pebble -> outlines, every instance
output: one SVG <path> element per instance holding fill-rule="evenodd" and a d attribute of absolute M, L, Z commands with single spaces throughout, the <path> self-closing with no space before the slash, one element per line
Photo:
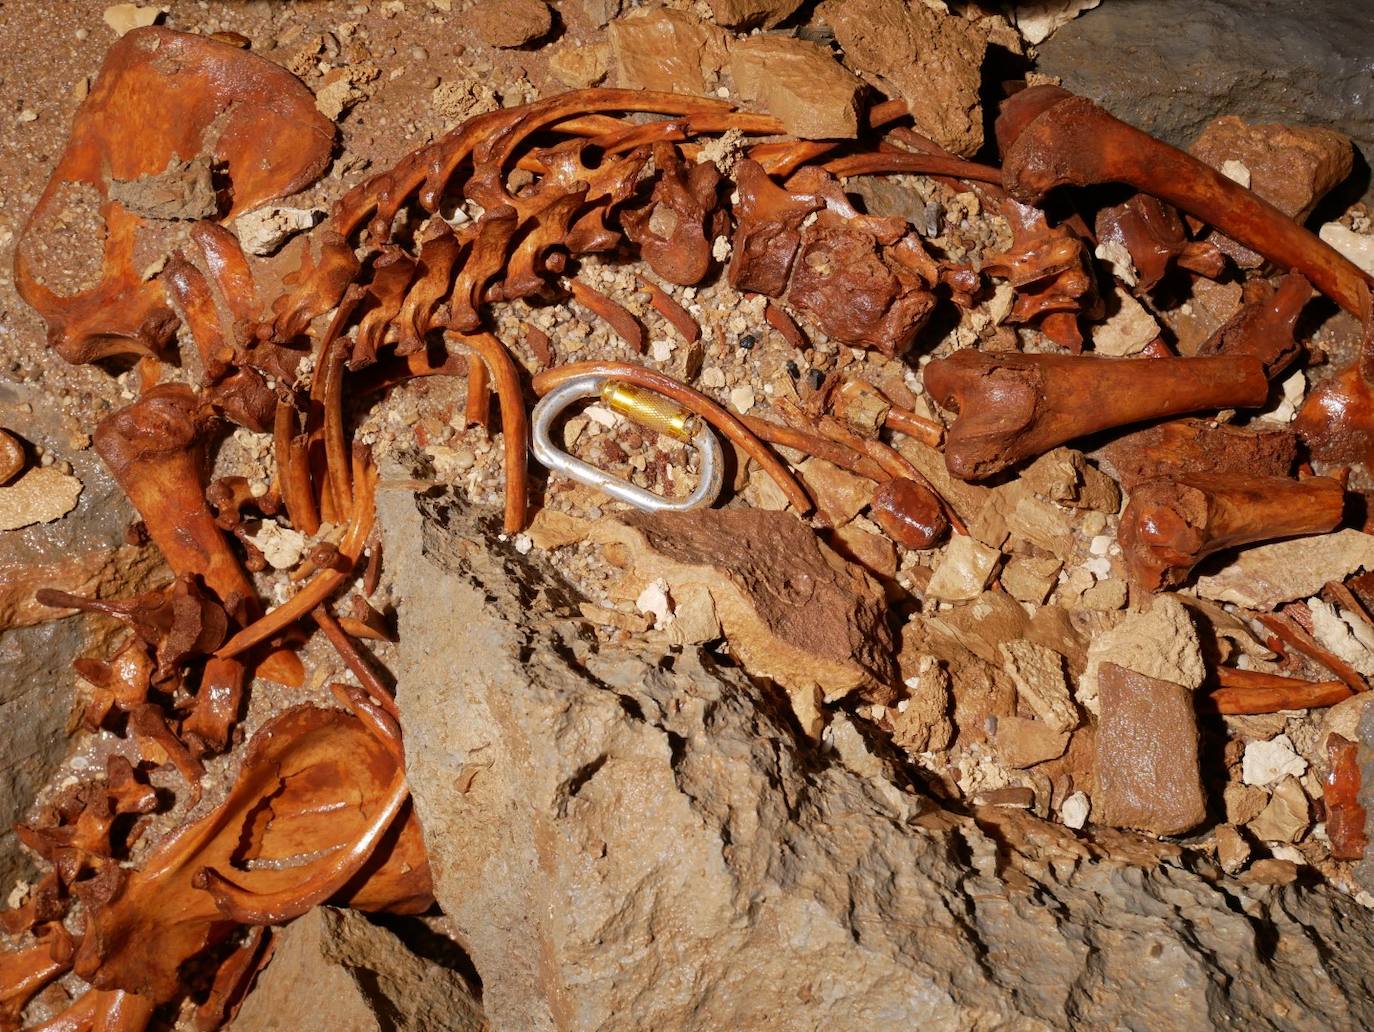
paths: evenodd
<path fill-rule="evenodd" d="M 1297 754 L 1287 734 L 1281 734 L 1267 741 L 1253 741 L 1246 744 L 1242 766 L 1242 779 L 1245 784 L 1262 786 L 1271 784 L 1286 776 L 1300 777 L 1308 767 L 1307 761 Z"/>
<path fill-rule="evenodd" d="M 1077 830 L 1083 828 L 1091 811 L 1091 803 L 1087 795 L 1081 791 L 1076 791 L 1067 797 L 1061 805 L 1060 812 L 1062 821 L 1067 827 Z"/>
<path fill-rule="evenodd" d="M 753 388 L 748 385 L 742 385 L 731 389 L 729 397 L 731 407 L 741 414 L 746 414 L 755 404 L 755 394 Z"/>

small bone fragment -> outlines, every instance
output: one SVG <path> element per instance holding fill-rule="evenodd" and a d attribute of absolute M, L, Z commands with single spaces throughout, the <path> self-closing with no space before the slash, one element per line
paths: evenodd
<path fill-rule="evenodd" d="M 1204 821 L 1207 812 L 1199 774 L 1198 737 L 1192 692 L 1179 684 L 1158 680 L 1109 662 L 1102 664 L 1098 680 L 1101 715 L 1096 738 L 1094 807 L 1101 823 L 1146 831 L 1159 835 L 1181 834 Z"/>
<path fill-rule="evenodd" d="M 1200 419 L 1172 420 L 1120 437 L 1105 449 L 1105 458 L 1126 490 L 1131 492 L 1139 482 L 1160 477 L 1238 473 L 1259 477 L 1290 476 L 1297 456 L 1297 438 L 1291 431 L 1276 424 L 1259 421 L 1242 428 Z"/>
<path fill-rule="evenodd" d="M 9 483 L 23 470 L 26 463 L 26 459 L 24 447 L 14 435 L 4 429 L 0 429 L 0 486 Z"/>

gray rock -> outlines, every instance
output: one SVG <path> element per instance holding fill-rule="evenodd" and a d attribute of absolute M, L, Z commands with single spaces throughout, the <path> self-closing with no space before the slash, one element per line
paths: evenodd
<path fill-rule="evenodd" d="M 1132 0 L 1104 3 L 1059 29 L 1039 50 L 1038 71 L 1061 77 L 1065 87 L 1094 99 L 1118 117 L 1185 148 L 1214 116 L 1231 113 L 1247 120 L 1325 126 L 1350 134 L 1368 162 L 1374 157 L 1374 107 L 1368 100 L 1374 71 L 1374 4 L 1346 0 Z"/>
<path fill-rule="evenodd" d="M 1118 838 L 1110 855 L 1090 840 L 1026 814 L 984 809 L 971 818 L 937 811 L 864 743 L 856 723 L 823 750 L 798 735 L 781 694 L 700 649 L 664 655 L 600 641 L 574 615 L 577 596 L 536 553 L 522 557 L 498 538 L 499 513 L 475 514 L 447 495 L 420 499 L 392 490 L 379 499 L 387 558 L 401 601 L 398 699 L 406 736 L 408 773 L 431 858 L 438 898 L 482 975 L 485 1010 L 495 1029 L 787 1029 L 1200 1028 L 1294 1029 L 1369 1026 L 1374 1020 L 1374 928 L 1360 905 L 1324 884 L 1240 882 L 1174 845 Z"/>
<path fill-rule="evenodd" d="M 73 702 L 73 660 L 107 641 L 114 622 L 85 616 L 31 624 L 29 616 L 14 617 L 15 601 L 44 585 L 44 575 L 33 570 L 79 569 L 90 578 L 77 578 L 107 596 L 137 585 L 158 563 L 146 555 L 116 552 L 133 511 L 92 450 L 71 447 L 73 426 L 41 391 L 20 385 L 0 385 L 0 424 L 70 463 L 84 486 L 76 508 L 59 521 L 0 533 L 0 702 L 0 885 L 6 893 L 13 880 L 30 870 L 12 830 L 68 751 L 67 725 Z M 52 586 L 74 587 L 72 582 Z"/>
<path fill-rule="evenodd" d="M 318 907 L 277 933 L 272 957 L 229 1027 L 235 1032 L 296 1032 L 303 1029 L 327 1029 L 331 1032 L 479 1032 L 489 1026 L 461 973 L 417 954 L 401 938 L 357 912 Z"/>

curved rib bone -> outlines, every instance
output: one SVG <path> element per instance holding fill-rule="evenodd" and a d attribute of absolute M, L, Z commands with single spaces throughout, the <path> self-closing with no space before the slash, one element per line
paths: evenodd
<path fill-rule="evenodd" d="M 1119 538 L 1132 582 L 1146 592 L 1179 585 L 1202 558 L 1229 547 L 1293 536 L 1329 532 L 1342 520 L 1345 493 L 1339 482 L 1322 476 L 1300 481 L 1279 477 L 1248 477 L 1241 475 L 1214 474 L 1204 477 L 1152 480 L 1139 485 L 1132 493 L 1121 520 Z"/>
<path fill-rule="evenodd" d="M 1249 356 L 1232 357 L 1137 359 L 1041 354 L 988 354 L 966 350 L 926 365 L 924 387 L 941 406 L 958 410 L 959 417 L 946 436 L 945 459 L 950 473 L 965 480 L 980 480 L 1072 439 L 1114 427 L 1206 409 L 1263 405 L 1269 391 L 1261 362 Z"/>

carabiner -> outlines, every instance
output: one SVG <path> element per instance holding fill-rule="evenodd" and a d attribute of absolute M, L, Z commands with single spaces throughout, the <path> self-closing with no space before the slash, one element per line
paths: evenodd
<path fill-rule="evenodd" d="M 536 403 L 531 417 L 533 454 L 546 468 L 598 489 L 619 500 L 646 511 L 684 511 L 712 504 L 720 492 L 723 478 L 723 452 L 709 425 L 661 395 L 599 374 L 587 374 L 570 379 Z M 669 500 L 600 469 L 554 446 L 551 437 L 552 423 L 577 399 L 600 397 L 606 405 L 644 427 L 695 445 L 701 459 L 697 485 L 690 495 L 678 501 Z"/>

